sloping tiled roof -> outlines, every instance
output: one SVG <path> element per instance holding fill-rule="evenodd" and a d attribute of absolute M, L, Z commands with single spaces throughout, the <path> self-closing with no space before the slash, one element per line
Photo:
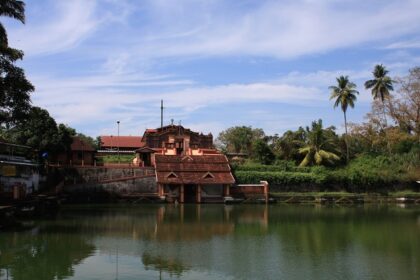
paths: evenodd
<path fill-rule="evenodd" d="M 91 151 L 91 152 L 95 151 L 95 149 L 91 144 L 87 142 L 82 140 L 80 137 L 74 136 L 73 139 L 73 141 L 71 145 L 71 150 L 74 151 Z"/>
<path fill-rule="evenodd" d="M 115 147 L 124 148 L 130 148 L 137 149 L 144 146 L 144 143 L 141 142 L 142 138 L 143 137 L 137 136 L 100 136 L 101 140 L 101 148 L 117 148 Z"/>
<path fill-rule="evenodd" d="M 167 184 L 233 184 L 235 181 L 231 173 L 231 170 L 227 158 L 223 155 L 184 156 L 168 156 L 155 154 L 157 181 L 158 183 Z"/>

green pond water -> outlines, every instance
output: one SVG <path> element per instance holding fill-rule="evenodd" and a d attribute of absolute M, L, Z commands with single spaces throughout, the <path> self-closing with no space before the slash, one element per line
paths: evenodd
<path fill-rule="evenodd" d="M 420 279 L 420 207 L 406 207 L 373 205 L 353 207 L 343 207 L 271 205 L 237 205 L 233 206 L 217 205 L 102 205 L 98 206 L 65 206 L 55 219 L 24 220 L 25 229 L 5 232 L 0 232 L 0 279 L 40 279 L 45 280 L 58 279 L 290 279 Z"/>

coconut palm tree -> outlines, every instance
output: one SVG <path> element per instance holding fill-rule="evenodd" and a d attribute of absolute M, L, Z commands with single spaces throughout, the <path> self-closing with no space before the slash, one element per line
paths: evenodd
<path fill-rule="evenodd" d="M 13 0 L 4 0 L 0 1 L 0 16 L 4 16 L 16 19 L 22 22 L 23 23 L 25 23 L 25 16 L 24 12 L 25 8 L 25 4 L 23 1 Z M 3 25 L 0 23 L 0 43 L 1 47 L 7 47 L 8 45 L 7 34 L 5 29 Z"/>
<path fill-rule="evenodd" d="M 299 166 L 301 167 L 314 164 L 319 165 L 327 163 L 331 163 L 340 159 L 338 155 L 333 152 L 334 148 L 334 140 L 328 134 L 328 130 L 324 130 L 322 124 L 322 120 L 318 120 L 318 122 L 314 121 L 311 128 L 306 127 L 306 139 L 303 144 L 303 147 L 298 150 L 299 154 L 304 154 L 305 156 Z"/>
<path fill-rule="evenodd" d="M 371 89 L 372 95 L 374 100 L 380 99 L 383 106 L 383 110 L 385 125 L 386 127 L 386 123 L 385 106 L 384 102 L 389 96 L 391 91 L 393 91 L 393 80 L 387 75 L 389 72 L 382 64 L 376 65 L 372 73 L 373 73 L 374 79 L 365 82 L 365 89 Z"/>
<path fill-rule="evenodd" d="M 356 86 L 354 83 L 350 82 L 348 76 L 341 76 L 336 78 L 337 86 L 330 86 L 331 93 L 330 100 L 335 99 L 334 108 L 338 107 L 340 105 L 342 110 L 344 114 L 345 132 L 346 152 L 346 156 L 347 162 L 349 159 L 349 148 L 347 136 L 348 136 L 347 125 L 347 120 L 346 113 L 348 106 L 354 109 L 354 103 L 357 99 L 356 95 L 360 93 L 356 90 Z"/>

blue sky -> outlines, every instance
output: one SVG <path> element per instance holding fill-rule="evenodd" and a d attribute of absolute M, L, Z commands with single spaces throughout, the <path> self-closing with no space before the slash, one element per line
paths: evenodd
<path fill-rule="evenodd" d="M 329 96 L 328 86 L 335 84 L 335 77 L 347 74 L 358 86 L 360 93 L 356 108 L 348 112 L 348 120 L 359 123 L 370 109 L 371 95 L 362 88 L 364 81 L 369 79 L 374 65 L 380 63 L 386 65 L 393 77 L 405 75 L 409 68 L 420 65 L 420 0 L 287 0 L 283 1 L 257 0 L 230 1 L 226 0 L 75 0 L 67 1 L 45 0 L 27 1 L 26 8 L 27 21 L 25 25 L 2 17 L 7 28 L 11 46 L 24 50 L 26 58 L 20 63 L 37 89 L 32 97 L 33 104 L 46 108 L 55 119 L 91 136 L 117 133 L 116 121 L 121 120 L 120 130 L 122 135 L 141 135 L 145 128 L 154 128 L 160 125 L 160 100 L 164 99 L 166 109 L 164 123 L 169 123 L 171 119 L 195 130 L 216 135 L 223 129 L 237 125 L 249 125 L 263 129 L 267 134 L 282 133 L 287 130 L 309 125 L 312 120 L 322 118 L 325 125 L 335 125 L 341 132 L 343 125 L 342 111 L 333 108 Z"/>

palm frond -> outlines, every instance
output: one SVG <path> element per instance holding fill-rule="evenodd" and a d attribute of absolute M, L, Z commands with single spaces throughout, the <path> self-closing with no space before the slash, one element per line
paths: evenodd
<path fill-rule="evenodd" d="M 300 148 L 298 149 L 298 153 L 303 154 L 310 153 L 311 149 L 312 148 L 308 146 L 306 147 Z"/>
<path fill-rule="evenodd" d="M 327 160 L 339 160 L 340 158 L 339 156 L 331 152 L 325 151 L 326 150 L 321 150 L 318 152 L 321 157 Z"/>
<path fill-rule="evenodd" d="M 322 163 L 322 157 L 319 152 L 316 152 L 314 155 L 314 159 L 316 164 L 319 165 Z"/>
<path fill-rule="evenodd" d="M 308 153 L 299 165 L 299 167 L 304 167 L 309 165 L 310 163 L 310 153 Z"/>
<path fill-rule="evenodd" d="M 25 23 L 25 16 L 24 12 L 25 8 L 25 4 L 23 1 L 15 0 L 4 0 L 0 1 L 0 16 L 5 16 L 13 18 Z"/>
<path fill-rule="evenodd" d="M 370 88 L 374 87 L 377 82 L 377 80 L 369 80 L 364 83 L 366 84 L 364 84 L 366 89 L 370 89 Z"/>

